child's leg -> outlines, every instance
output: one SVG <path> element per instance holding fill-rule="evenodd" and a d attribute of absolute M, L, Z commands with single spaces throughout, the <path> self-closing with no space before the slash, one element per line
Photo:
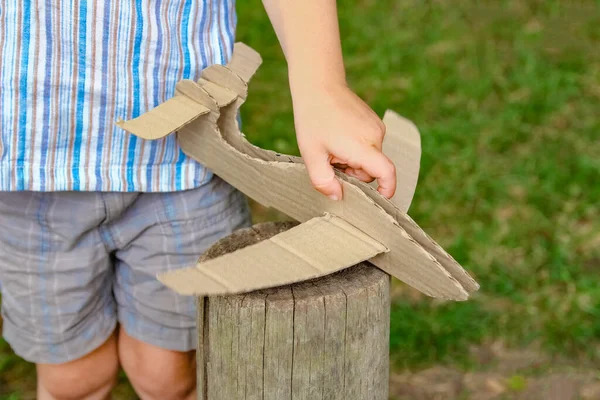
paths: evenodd
<path fill-rule="evenodd" d="M 60 399 L 83 398 L 90 395 L 104 399 L 114 384 L 118 368 L 118 360 L 114 339 L 109 339 L 115 330 L 117 318 L 116 305 L 112 292 L 113 273 L 110 257 L 97 228 L 106 217 L 101 195 L 92 193 L 41 193 L 19 192 L 15 193 L 0 193 L 0 278 L 2 289 L 3 334 L 16 353 L 27 360 L 38 364 L 40 399 Z"/>
<path fill-rule="evenodd" d="M 193 400 L 197 399 L 196 390 L 196 366 L 195 351 L 182 352 L 167 350 L 138 340 L 128 335 L 124 329 L 119 329 L 119 355 L 121 364 L 126 371 L 137 393 L 142 399 L 187 400 Z"/>
<path fill-rule="evenodd" d="M 196 323 L 196 299 L 192 296 L 180 296 L 160 283 L 156 278 L 157 273 L 194 265 L 200 254 L 216 241 L 236 229 L 248 225 L 250 221 L 245 198 L 237 191 L 216 176 L 212 181 L 199 188 L 182 192 L 141 194 L 122 216 L 106 227 L 116 247 L 114 294 L 117 301 L 120 326 L 119 345 L 120 361 L 135 389 L 145 399 L 159 399 L 163 400 L 195 398 L 195 361 L 194 352 L 197 340 Z"/>
<path fill-rule="evenodd" d="M 38 384 L 37 395 L 37 400 L 73 399 L 100 400 L 110 399 L 110 393 L 116 382 L 119 368 L 117 346 L 117 336 L 115 332 L 103 345 L 79 359 L 63 364 L 37 364 L 37 380 Z"/>
<path fill-rule="evenodd" d="M 195 322 L 195 298 L 179 296 L 155 280 L 158 272 L 193 265 L 201 253 L 214 242 L 237 228 L 249 225 L 249 216 L 244 197 L 216 177 L 201 188 L 183 192 L 150 194 L 92 193 L 0 193 L 0 278 L 3 294 L 3 334 L 18 355 L 39 365 L 40 399 L 100 399 L 113 384 L 118 365 L 114 339 L 109 339 L 115 330 L 117 315 L 121 326 L 121 343 L 116 342 L 122 364 L 135 388 L 148 399 L 184 398 L 184 394 L 194 395 L 195 369 L 193 354 L 197 340 Z"/>

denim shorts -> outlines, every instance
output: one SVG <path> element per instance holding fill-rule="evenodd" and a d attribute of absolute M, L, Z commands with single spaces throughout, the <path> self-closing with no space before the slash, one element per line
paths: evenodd
<path fill-rule="evenodd" d="M 246 200 L 242 194 L 216 176 L 199 188 L 179 192 L 155 193 L 81 192 L 0 192 L 0 276 L 2 299 L 3 335 L 16 353 L 30 362 L 57 364 L 81 358 L 103 344 L 114 331 L 118 323 L 133 338 L 165 349 L 183 351 L 195 349 L 197 340 L 195 298 L 180 296 L 157 281 L 157 273 L 193 265 L 204 251 L 217 240 L 251 223 Z"/>

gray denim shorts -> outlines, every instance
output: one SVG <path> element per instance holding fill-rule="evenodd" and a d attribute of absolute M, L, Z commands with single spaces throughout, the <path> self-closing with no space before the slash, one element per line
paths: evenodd
<path fill-rule="evenodd" d="M 2 299 L 3 335 L 15 352 L 26 360 L 37 363 L 64 363 L 84 356 L 105 342 L 119 323 L 129 335 L 144 342 L 170 350 L 187 351 L 196 347 L 195 297 L 180 296 L 157 281 L 156 273 L 193 265 L 204 251 L 217 240 L 251 223 L 246 200 L 242 194 L 216 176 L 210 182 L 196 189 L 172 193 L 34 192 L 0 192 L 0 276 Z"/>

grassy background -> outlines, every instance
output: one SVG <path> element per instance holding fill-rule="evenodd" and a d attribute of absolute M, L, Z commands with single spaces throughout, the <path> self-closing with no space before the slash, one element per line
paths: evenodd
<path fill-rule="evenodd" d="M 477 278 L 483 289 L 467 304 L 435 302 L 400 288 L 392 315 L 392 349 L 407 366 L 457 359 L 470 343 L 499 335 L 517 346 L 540 341 L 547 350 L 593 359 L 600 356 L 600 286 L 597 278 L 600 267 L 600 118 L 600 15 L 597 3 L 569 5 L 543 1 L 473 2 L 355 1 L 339 2 L 344 51 L 350 84 L 380 115 L 390 107 L 415 122 L 422 133 L 423 154 L 419 185 L 409 214 Z M 244 109 L 245 132 L 254 143 L 283 152 L 296 152 L 284 59 L 258 2 L 240 4 L 240 38 L 260 50 L 266 62 L 252 85 L 252 95 Z"/>
<path fill-rule="evenodd" d="M 513 348 L 537 347 L 546 355 L 597 366 L 600 359 L 600 217 L 600 51 L 600 2 L 514 1 L 461 2 L 451 1 L 344 0 L 338 3 L 349 83 L 380 115 L 389 107 L 415 122 L 421 131 L 423 152 L 419 185 L 409 214 L 477 278 L 483 288 L 468 303 L 448 303 L 431 300 L 396 282 L 394 286 L 391 347 L 397 373 L 441 364 L 454 365 L 467 370 L 480 368 L 469 349 L 481 343 L 500 340 Z M 265 61 L 251 87 L 251 96 L 243 110 L 245 132 L 253 143 L 284 153 L 297 153 L 285 62 L 259 0 L 239 1 L 239 38 L 261 52 Z M 29 399 L 33 382 L 31 367 L 17 360 L 0 341 L 0 399 Z M 520 378 L 512 378 L 508 385 L 520 389 Z M 257 207 L 257 219 L 266 212 Z M 129 393 L 124 385 L 122 399 Z"/>

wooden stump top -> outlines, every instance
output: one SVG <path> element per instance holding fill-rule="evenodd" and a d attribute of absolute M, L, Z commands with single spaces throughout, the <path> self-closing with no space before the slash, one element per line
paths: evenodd
<path fill-rule="evenodd" d="M 281 222 L 268 222 L 257 224 L 251 227 L 240 229 L 234 232 L 230 235 L 218 241 L 202 254 L 198 262 L 203 262 L 257 243 L 261 241 L 266 240 L 299 224 L 298 222 L 292 221 Z"/>
<path fill-rule="evenodd" d="M 345 399 L 387 399 L 389 362 L 389 275 L 366 262 L 331 275 L 290 285 L 243 294 L 199 299 L 199 338 L 198 371 L 200 400 L 236 399 Z M 269 238 L 296 225 L 295 221 L 261 224 L 238 231 L 216 243 L 201 257 L 202 261 L 222 255 Z"/>

